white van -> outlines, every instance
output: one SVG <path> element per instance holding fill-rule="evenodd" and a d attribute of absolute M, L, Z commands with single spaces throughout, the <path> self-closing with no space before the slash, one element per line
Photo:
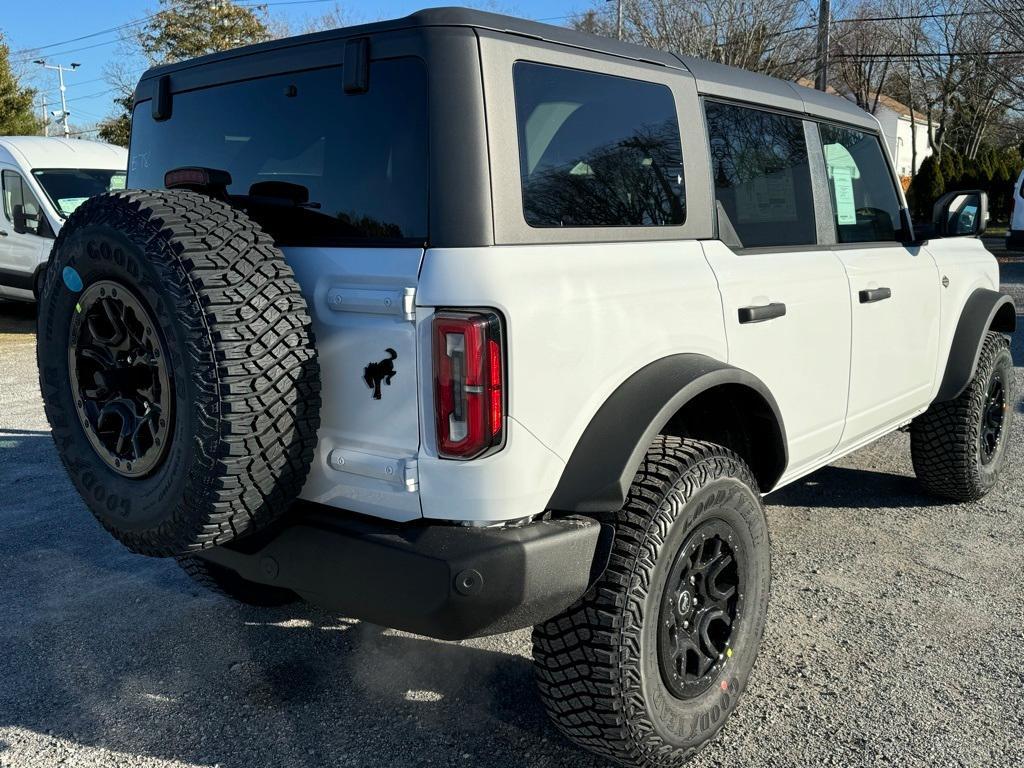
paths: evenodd
<path fill-rule="evenodd" d="M 1013 191 L 1013 205 L 1007 235 L 1006 244 L 1007 250 L 1024 250 L 1024 171 L 1022 171 L 1015 183 Z"/>
<path fill-rule="evenodd" d="M 26 136 L 14 137 L 0 137 L 0 189 L 2 193 L 2 213 L 0 217 L 0 298 L 33 301 L 55 237 L 67 216 L 90 196 L 125 187 L 128 152 L 123 148 L 92 141 Z"/>

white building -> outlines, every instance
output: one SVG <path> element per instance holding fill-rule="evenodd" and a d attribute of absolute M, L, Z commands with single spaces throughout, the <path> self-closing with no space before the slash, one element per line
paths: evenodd
<path fill-rule="evenodd" d="M 880 123 L 894 161 L 895 167 L 905 186 L 909 183 L 909 179 L 919 168 L 924 159 L 932 154 L 928 139 L 927 117 L 915 111 L 912 116 L 910 108 L 900 102 L 885 95 L 879 95 L 874 113 Z M 916 158 L 913 150 L 916 142 Z"/>

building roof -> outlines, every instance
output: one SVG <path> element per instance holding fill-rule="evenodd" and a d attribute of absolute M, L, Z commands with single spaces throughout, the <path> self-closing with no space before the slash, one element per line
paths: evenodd
<path fill-rule="evenodd" d="M 115 170 L 126 169 L 128 153 L 124 148 L 94 141 L 51 137 L 27 136 L 0 137 L 0 157 L 10 156 L 20 164 L 32 169 L 59 168 L 86 168 Z"/>
<path fill-rule="evenodd" d="M 902 117 L 910 118 L 912 115 L 916 122 L 927 123 L 927 116 L 910 108 L 906 105 L 891 97 L 884 94 L 879 94 L 877 98 L 879 104 L 886 107 Z"/>
<path fill-rule="evenodd" d="M 141 82 L 206 64 L 231 61 L 245 56 L 284 50 L 307 44 L 401 30 L 432 27 L 467 27 L 503 33 L 686 71 L 695 77 L 699 92 L 763 104 L 766 95 L 773 99 L 772 105 L 876 129 L 878 124 L 875 118 L 845 99 L 803 88 L 790 82 L 736 68 L 561 27 L 488 12 L 454 7 L 422 10 L 405 17 L 276 40 L 150 69 L 143 75 Z"/>
<path fill-rule="evenodd" d="M 877 98 L 878 104 L 885 107 L 894 112 L 901 117 L 911 118 L 912 110 L 907 106 L 901 102 L 885 94 L 879 94 Z M 814 88 L 814 82 L 807 78 L 799 78 L 795 82 L 799 85 L 809 88 Z M 915 110 L 912 114 L 916 122 L 927 123 L 927 116 Z M 827 86 L 826 94 L 827 93 L 839 96 L 841 93 L 831 86 Z"/>

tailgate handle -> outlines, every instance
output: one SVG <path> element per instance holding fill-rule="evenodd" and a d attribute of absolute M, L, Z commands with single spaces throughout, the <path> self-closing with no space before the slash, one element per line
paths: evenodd
<path fill-rule="evenodd" d="M 330 310 L 338 312 L 349 312 L 370 314 L 397 315 L 408 321 L 415 321 L 415 288 L 407 287 L 396 290 L 378 290 L 335 287 L 328 290 L 327 301 Z"/>
<path fill-rule="evenodd" d="M 762 322 L 784 316 L 786 315 L 786 305 L 783 303 L 771 303 L 763 306 L 755 306 L 743 307 L 738 310 L 739 321 L 741 324 Z"/>

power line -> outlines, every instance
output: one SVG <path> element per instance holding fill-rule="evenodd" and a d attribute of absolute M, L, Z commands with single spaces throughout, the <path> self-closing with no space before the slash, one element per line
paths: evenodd
<path fill-rule="evenodd" d="M 11 53 L 15 55 L 28 54 L 26 59 L 13 63 L 25 63 L 38 56 L 38 52 L 51 48 L 58 47 L 104 35 L 120 32 L 127 29 L 144 24 L 167 12 L 158 11 L 152 14 L 109 28 L 70 39 L 41 46 L 20 49 Z M 256 2 L 236 3 L 240 8 L 252 8 L 320 4 L 335 0 L 275 0 L 271 2 Z M 77 48 L 46 54 L 50 56 L 60 56 L 113 44 L 120 42 L 120 36 L 115 39 Z"/>

